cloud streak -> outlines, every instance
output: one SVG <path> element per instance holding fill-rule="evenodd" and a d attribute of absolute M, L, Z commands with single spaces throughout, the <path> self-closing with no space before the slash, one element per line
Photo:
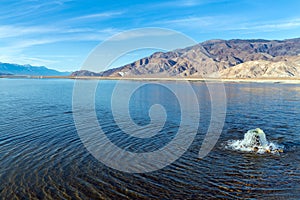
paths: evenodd
<path fill-rule="evenodd" d="M 71 0 L 61 0 L 47 1 L 31 0 L 33 1 L 25 0 L 16 1 L 18 0 L 12 0 L 9 4 L 5 4 L 5 3 L 1 5 L 1 12 L 0 19 L 5 20 L 17 20 L 15 19 L 21 20 L 26 18 L 30 18 L 35 19 L 35 17 L 47 14 L 48 13 L 53 13 L 58 10 L 62 8 L 63 5 L 67 3 L 73 1 Z"/>
<path fill-rule="evenodd" d="M 208 26 L 213 25 L 218 21 L 217 17 L 214 17 L 206 16 L 204 17 L 188 17 L 184 18 L 167 20 L 159 22 L 158 23 L 158 24 L 169 25 L 175 27 L 185 27 L 198 28 L 201 26 Z"/>
<path fill-rule="evenodd" d="M 22 26 L 4 25 L 0 26 L 0 39 L 11 38 L 23 36 L 34 35 L 45 33 L 51 33 L 56 32 L 59 30 L 56 28 L 45 27 L 37 26 Z"/>
<path fill-rule="evenodd" d="M 239 29 L 238 27 L 237 30 L 253 30 L 265 32 L 274 31 L 287 30 L 291 29 L 298 28 L 300 27 L 300 18 L 296 18 L 292 19 L 286 20 L 281 20 L 269 22 L 262 23 L 256 24 L 258 23 L 250 23 L 242 25 Z"/>
<path fill-rule="evenodd" d="M 108 12 L 104 12 L 91 14 L 87 15 L 83 15 L 78 17 L 71 18 L 70 21 L 74 21 L 91 20 L 103 20 L 108 19 L 119 16 L 125 13 L 123 12 L 125 11 L 112 11 Z"/>
<path fill-rule="evenodd" d="M 7 47 L 11 49 L 21 49 L 32 46 L 39 45 L 48 44 L 58 42 L 75 41 L 73 42 L 88 41 L 99 41 L 103 40 L 112 35 L 120 31 L 113 28 L 105 28 L 100 30 L 89 28 L 70 28 L 62 27 L 58 28 L 52 27 L 54 28 L 48 27 L 38 27 L 30 26 L 26 27 L 16 26 L 0 26 L 0 39 L 4 39 L 8 45 Z"/>
<path fill-rule="evenodd" d="M 23 65 L 24 64 L 29 64 L 35 66 L 46 66 L 50 64 L 54 64 L 58 62 L 55 60 L 44 59 L 33 57 L 29 57 L 24 55 L 20 55 L 17 57 L 16 57 L 13 55 L 0 55 L 0 58 L 1 62 L 6 63 L 11 63 Z"/>
<path fill-rule="evenodd" d="M 172 1 L 167 1 L 149 5 L 148 8 L 152 8 L 150 9 L 157 8 L 187 8 L 191 7 L 207 5 L 209 4 L 222 3 L 228 2 L 231 0 L 176 0 Z"/>
<path fill-rule="evenodd" d="M 237 31 L 242 32 L 244 31 L 248 33 L 249 31 L 264 32 L 270 32 L 275 31 L 288 30 L 298 28 L 300 28 L 300 18 L 294 18 L 283 20 L 269 21 L 255 22 L 235 16 L 226 15 L 228 16 L 210 16 L 198 17 L 192 16 L 183 18 L 167 20 L 153 23 L 157 25 L 183 30 L 181 29 L 187 30 L 186 29 L 195 31 L 199 32 L 226 31 Z"/>

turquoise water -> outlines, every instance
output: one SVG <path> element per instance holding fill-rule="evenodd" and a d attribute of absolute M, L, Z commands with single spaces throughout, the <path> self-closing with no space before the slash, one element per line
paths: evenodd
<path fill-rule="evenodd" d="M 247 198 L 288 199 L 300 199 L 300 193 L 300 89 L 300 85 L 276 84 L 242 83 L 225 83 L 227 107 L 225 123 L 222 133 L 216 145 L 210 153 L 203 159 L 198 159 L 198 153 L 210 122 L 210 96 L 204 83 L 196 82 L 191 83 L 197 95 L 199 102 L 200 114 L 199 126 L 196 136 L 188 150 L 177 160 L 170 165 L 157 171 L 137 174 L 125 173 L 108 167 L 97 160 L 87 151 L 79 137 L 74 123 L 72 106 L 73 80 L 37 79 L 0 79 L 0 186 L 0 198 L 7 199 L 157 199 L 201 199 L 220 198 L 243 199 Z M 176 135 L 180 122 L 181 112 L 178 108 L 179 104 L 172 94 L 156 87 L 155 82 L 151 82 L 142 92 L 134 95 L 129 104 L 131 116 L 136 124 L 145 127 L 151 120 L 147 114 L 151 103 L 162 104 L 166 111 L 166 121 L 160 134 L 150 139 L 141 139 L 132 141 L 115 126 L 110 112 L 111 94 L 116 82 L 112 81 L 102 81 L 96 91 L 95 109 L 99 123 L 112 141 L 126 150 L 136 152 L 150 152 L 161 148 L 172 140 Z M 279 144 L 284 146 L 284 152 L 278 155 L 236 151 L 226 148 L 228 140 L 240 140 L 248 130 L 258 127 L 263 129 L 269 141 Z M 181 83 L 167 82 L 163 84 L 180 86 L 181 88 Z M 126 103 L 121 96 L 117 99 L 120 104 Z M 140 133 L 149 132 L 149 128 L 140 129 Z M 120 110 L 118 116 L 121 120 L 124 113 Z M 123 84 L 134 84 L 134 82 L 127 81 Z"/>

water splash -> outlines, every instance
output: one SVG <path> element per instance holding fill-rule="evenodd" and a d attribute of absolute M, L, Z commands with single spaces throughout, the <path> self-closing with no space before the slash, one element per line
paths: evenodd
<path fill-rule="evenodd" d="M 283 146 L 270 142 L 267 141 L 266 136 L 263 130 L 259 128 L 258 128 L 247 131 L 245 134 L 243 140 L 234 140 L 228 141 L 227 146 L 228 147 L 234 150 L 244 151 L 249 152 L 256 152 L 261 154 L 266 153 L 278 154 L 283 152 Z"/>

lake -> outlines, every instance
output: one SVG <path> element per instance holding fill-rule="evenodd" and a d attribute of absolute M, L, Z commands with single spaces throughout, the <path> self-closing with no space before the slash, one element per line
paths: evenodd
<path fill-rule="evenodd" d="M 118 81 L 106 80 L 99 81 L 91 80 L 78 81 L 63 79 L 0 79 L 0 199 L 213 199 L 217 198 L 242 199 L 248 198 L 259 199 L 300 199 L 300 85 L 267 83 L 224 83 L 227 99 L 210 100 L 211 95 L 204 82 L 189 82 L 198 103 L 196 104 L 190 93 L 185 93 L 186 83 L 166 81 L 160 84 L 156 82 L 138 82 L 144 84 L 140 91 L 132 92 L 129 100 L 120 92 L 114 90 Z M 284 146 L 283 153 L 275 154 L 238 151 L 228 148 L 228 141 L 242 139 L 247 130 L 260 127 L 265 133 L 268 141 Z M 143 155 L 148 152 L 155 152 L 172 143 L 178 131 L 182 131 L 185 138 L 176 143 L 178 151 L 183 151 L 179 156 L 174 152 L 167 152 L 166 160 L 175 154 L 179 158 L 157 170 L 150 170 L 144 173 L 129 173 L 135 170 L 149 169 L 148 163 L 140 163 L 126 157 L 125 151 Z M 225 104 L 226 106 L 224 123 L 220 136 L 206 157 L 199 159 L 199 152 L 211 122 L 211 105 Z M 98 124 L 109 140 L 125 152 L 105 152 L 106 158 L 114 167 L 110 167 L 105 163 L 93 156 L 90 151 L 89 144 L 96 148 L 106 147 L 106 140 L 101 140 L 103 147 L 94 141 L 84 141 L 85 134 L 92 136 L 100 131 L 91 125 L 89 117 L 95 114 Z M 95 102 L 82 101 L 74 107 L 74 86 L 77 82 L 84 86 L 91 84 L 98 85 L 94 91 Z M 126 88 L 136 87 L 137 81 L 120 81 L 126 94 Z M 179 101 L 169 88 L 177 88 L 184 101 Z M 117 164 L 120 159 L 125 159 L 126 166 Z M 82 119 L 76 121 L 75 111 Z M 90 98 L 82 95 L 82 100 Z M 86 131 L 82 135 L 79 130 Z M 200 112 L 200 119 L 196 117 Z M 104 152 L 98 152 L 100 156 Z M 216 90 L 211 92 L 220 93 Z"/>

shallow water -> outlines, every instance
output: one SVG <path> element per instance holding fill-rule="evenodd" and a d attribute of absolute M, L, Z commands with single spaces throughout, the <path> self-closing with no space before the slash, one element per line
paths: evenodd
<path fill-rule="evenodd" d="M 208 127 L 210 116 L 210 98 L 204 83 L 196 82 L 191 83 L 198 95 L 201 116 L 196 137 L 188 150 L 180 158 L 170 165 L 160 170 L 148 173 L 134 174 L 122 172 L 109 168 L 97 160 L 86 150 L 77 133 L 72 114 L 72 96 L 74 80 L 22 79 L 0 79 L 0 184 L 0 198 L 9 199 L 103 199 L 179 199 L 222 198 L 243 199 L 247 198 L 270 199 L 300 199 L 300 139 L 299 135 L 300 125 L 300 85 L 244 83 L 225 84 L 227 95 L 227 110 L 224 129 L 214 149 L 204 158 L 199 160 L 198 155 L 203 139 Z M 146 125 L 149 120 L 147 102 L 152 101 L 165 102 L 166 112 L 169 117 L 161 135 L 153 140 L 138 140 L 137 146 L 133 147 L 132 151 L 153 151 L 160 148 L 171 140 L 178 128 L 179 117 L 178 104 L 170 95 L 152 87 L 147 87 L 141 95 L 137 95 L 132 99 L 131 113 L 137 124 Z M 269 141 L 284 145 L 284 153 L 279 155 L 250 153 L 231 150 L 226 148 L 226 141 L 242 139 L 247 130 L 258 127 L 263 129 Z M 95 104 L 97 116 L 105 130 L 111 132 L 111 139 L 121 146 L 130 148 L 127 143 L 120 139 L 115 129 L 109 116 L 110 93 L 115 84 L 115 81 L 101 81 L 101 87 L 97 87 Z M 149 126 L 147 130 L 141 128 L 140 133 L 151 131 Z M 122 97 L 118 97 L 120 104 L 124 103 Z M 122 120 L 122 113 L 119 113 L 119 120 Z M 125 84 L 134 84 L 128 80 Z M 165 84 L 179 84 L 169 82 Z"/>

